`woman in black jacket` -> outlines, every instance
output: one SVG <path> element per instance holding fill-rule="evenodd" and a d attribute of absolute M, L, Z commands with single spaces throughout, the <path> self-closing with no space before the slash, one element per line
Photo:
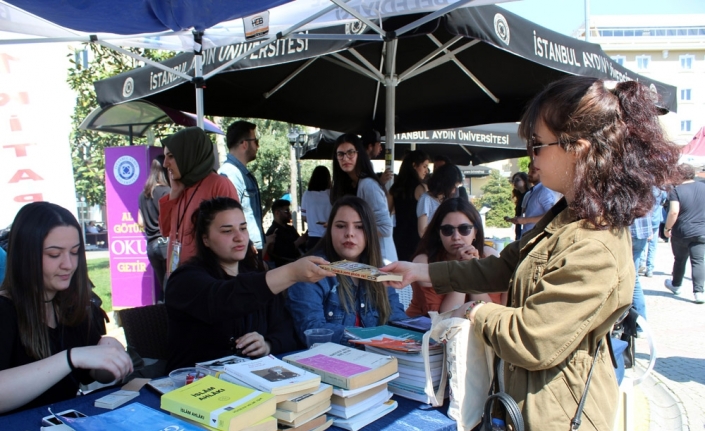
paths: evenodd
<path fill-rule="evenodd" d="M 233 354 L 252 357 L 282 353 L 302 348 L 295 335 L 293 322 L 279 293 L 298 281 L 314 282 L 333 274 L 319 268 L 317 264 L 327 263 L 323 258 L 307 257 L 264 273 L 258 265 L 248 234 L 246 221 L 240 204 L 231 198 L 219 197 L 201 203 L 198 211 L 193 214 L 194 235 L 198 253 L 169 277 L 166 292 L 166 303 L 169 320 L 168 342 L 170 354 L 167 364 L 168 371 Z"/>

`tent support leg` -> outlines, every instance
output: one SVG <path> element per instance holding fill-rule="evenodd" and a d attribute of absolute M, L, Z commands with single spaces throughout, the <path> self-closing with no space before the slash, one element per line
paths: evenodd
<path fill-rule="evenodd" d="M 396 88 L 398 81 L 395 68 L 395 64 L 398 39 L 395 39 L 385 43 L 386 47 L 385 66 L 386 105 L 385 126 L 386 151 L 385 160 L 385 168 L 393 170 L 395 143 L 395 106 Z M 390 182 L 392 184 L 393 178 Z"/>

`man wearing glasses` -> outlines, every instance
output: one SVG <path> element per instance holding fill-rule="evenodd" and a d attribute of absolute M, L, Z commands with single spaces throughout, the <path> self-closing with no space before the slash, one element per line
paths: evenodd
<path fill-rule="evenodd" d="M 261 256 L 261 251 L 264 244 L 264 236 L 262 224 L 262 209 L 259 189 L 256 179 L 246 167 L 248 163 L 256 159 L 257 152 L 259 148 L 259 139 L 256 135 L 256 125 L 246 121 L 236 121 L 228 127 L 226 135 L 226 142 L 229 152 L 224 163 L 218 171 L 219 174 L 228 177 L 235 186 L 247 223 L 249 236 Z"/>

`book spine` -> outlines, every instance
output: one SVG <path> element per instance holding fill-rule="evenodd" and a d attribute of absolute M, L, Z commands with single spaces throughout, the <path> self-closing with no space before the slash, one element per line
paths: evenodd
<path fill-rule="evenodd" d="M 204 425 L 217 428 L 217 429 L 227 431 L 228 429 L 228 424 L 219 417 L 217 423 L 214 424 L 210 422 L 210 412 L 207 411 L 196 406 L 188 406 L 168 398 L 162 397 L 161 402 L 161 408 L 178 416 L 183 417 Z"/>

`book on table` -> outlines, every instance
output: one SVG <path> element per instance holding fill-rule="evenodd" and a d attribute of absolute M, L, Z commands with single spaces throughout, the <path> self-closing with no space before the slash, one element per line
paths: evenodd
<path fill-rule="evenodd" d="M 396 409 L 398 405 L 396 401 L 390 400 L 373 408 L 372 408 L 367 411 L 354 416 L 348 419 L 340 418 L 334 418 L 333 424 L 338 427 L 352 431 L 356 431 L 375 421 Z"/>
<path fill-rule="evenodd" d="M 425 388 L 414 385 L 409 385 L 398 382 L 390 382 L 388 389 L 393 394 L 425 404 L 430 404 L 434 401 L 425 393 Z M 448 397 L 448 387 L 446 387 L 446 392 L 445 397 Z M 438 390 L 438 385 L 434 385 L 434 391 Z"/>
<path fill-rule="evenodd" d="M 331 400 L 332 405 L 335 406 L 350 407 L 359 403 L 383 391 L 387 391 L 388 385 L 387 383 L 381 385 L 373 387 L 361 393 L 354 395 L 355 396 L 344 397 L 337 395 L 332 395 Z"/>
<path fill-rule="evenodd" d="M 409 353 L 420 353 L 422 349 L 422 345 L 423 333 L 412 330 L 386 325 L 382 325 L 374 327 L 352 327 L 344 329 L 346 334 L 350 338 L 349 342 L 355 344 L 377 347 L 377 348 L 389 350 L 388 354 L 395 354 L 396 352 Z M 432 340 L 429 346 L 430 351 L 438 351 L 442 349 L 442 345 Z"/>
<path fill-rule="evenodd" d="M 415 330 L 421 332 L 428 332 L 431 328 L 431 319 L 427 316 L 419 316 L 411 318 L 401 320 L 391 321 L 389 323 L 390 325 L 408 329 Z"/>
<path fill-rule="evenodd" d="M 322 268 L 334 273 L 378 282 L 387 281 L 402 281 L 403 277 L 401 274 L 396 274 L 380 271 L 379 268 L 369 265 L 361 263 L 344 260 L 328 264 L 318 265 Z"/>
<path fill-rule="evenodd" d="M 289 412 L 288 416 L 291 420 L 283 419 L 285 418 L 279 416 L 279 412 L 275 412 L 274 416 L 276 417 L 279 424 L 291 427 L 297 427 L 329 411 L 331 406 L 330 399 L 320 402 L 322 403 L 317 404 L 302 412 L 296 413 Z"/>
<path fill-rule="evenodd" d="M 242 431 L 277 431 L 277 420 L 272 416 L 270 416 L 254 424 L 242 429 Z M 172 412 L 172 415 L 180 418 L 180 419 L 198 426 L 202 429 L 210 431 L 221 431 L 217 428 L 211 427 L 188 418 L 184 417 L 180 417 Z"/>
<path fill-rule="evenodd" d="M 284 410 L 292 412 L 300 412 L 309 408 L 314 405 L 331 398 L 333 391 L 333 386 L 324 383 L 321 383 L 318 388 L 307 392 L 304 394 L 299 394 L 291 395 L 284 401 L 277 403 L 277 410 Z"/>
<path fill-rule="evenodd" d="M 392 395 L 388 390 L 384 390 L 372 395 L 356 404 L 350 406 L 332 405 L 329 414 L 338 417 L 348 419 L 377 406 L 389 400 Z"/>
<path fill-rule="evenodd" d="M 202 431 L 203 428 L 192 424 L 179 418 L 151 408 L 138 403 L 133 403 L 102 414 L 77 418 L 61 417 L 61 421 L 75 431 L 102 431 L 106 430 L 117 431 L 133 431 L 137 430 L 152 431 L 161 431 L 169 429 L 184 431 Z"/>
<path fill-rule="evenodd" d="M 356 389 L 349 390 L 334 386 L 333 387 L 333 395 L 339 397 L 346 398 L 353 397 L 357 395 L 365 392 L 371 389 L 379 386 L 384 385 L 393 380 L 399 377 L 398 372 L 385 378 L 367 385 L 361 387 Z"/>
<path fill-rule="evenodd" d="M 279 424 L 277 428 L 281 431 L 311 431 L 319 429 L 319 427 L 324 426 L 329 421 L 331 425 L 333 420 L 329 420 L 325 414 L 321 414 L 323 415 L 318 416 L 303 424 L 296 427 L 290 427 L 283 425 Z"/>
<path fill-rule="evenodd" d="M 277 395 L 286 394 L 303 390 L 314 390 L 320 386 L 321 379 L 319 375 L 285 362 L 273 356 L 269 355 L 255 360 L 225 366 L 225 372 L 248 385 L 256 389 Z"/>
<path fill-rule="evenodd" d="M 423 356 L 418 352 L 413 352 L 391 351 L 373 346 L 365 345 L 365 350 L 372 353 L 376 353 L 382 355 L 392 355 L 399 360 L 403 360 L 411 362 L 418 362 L 423 364 Z M 443 348 L 437 349 L 429 350 L 429 360 L 431 363 L 435 362 L 439 362 L 443 360 Z"/>
<path fill-rule="evenodd" d="M 276 410 L 275 397 L 271 394 L 236 385 L 208 375 L 201 379 L 165 394 L 161 398 L 161 408 L 177 415 L 189 418 L 198 422 L 220 430 L 229 431 L 240 431 L 274 414 Z"/>
<path fill-rule="evenodd" d="M 251 361 L 253 359 L 232 355 L 209 361 L 201 362 L 196 363 L 195 365 L 198 371 L 217 377 L 221 373 L 225 371 L 225 366 L 228 365 Z"/>
<path fill-rule="evenodd" d="M 221 379 L 228 382 L 241 386 L 253 389 L 257 389 L 229 374 L 225 372 L 219 372 L 217 378 Z M 306 394 L 310 392 L 310 389 L 304 389 L 290 393 L 278 394 L 274 395 L 277 403 L 285 401 L 293 396 L 297 396 Z"/>
<path fill-rule="evenodd" d="M 356 389 L 381 380 L 397 372 L 397 363 L 396 358 L 389 356 L 384 356 L 329 342 L 318 345 L 308 350 L 284 357 L 284 361 L 320 375 L 323 382 L 346 389 Z"/>

